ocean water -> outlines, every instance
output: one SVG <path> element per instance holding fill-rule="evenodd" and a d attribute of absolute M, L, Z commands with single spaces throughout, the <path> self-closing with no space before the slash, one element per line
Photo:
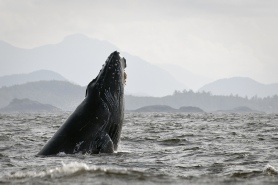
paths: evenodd
<path fill-rule="evenodd" d="M 83 155 L 79 154 L 73 155 L 60 154 L 52 157 L 37 157 L 36 155 L 47 141 L 67 118 L 70 113 L 60 113 L 58 114 L 0 114 L 0 184 L 105 184 L 228 184 L 278 184 L 278 114 L 235 114 L 205 113 L 201 114 L 171 113 L 126 113 L 118 153 L 108 154 Z"/>

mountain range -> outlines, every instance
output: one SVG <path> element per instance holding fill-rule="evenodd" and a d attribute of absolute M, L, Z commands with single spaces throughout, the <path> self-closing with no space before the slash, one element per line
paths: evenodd
<path fill-rule="evenodd" d="M 228 79 L 221 79 L 213 82 L 205 77 L 191 73 L 182 67 L 171 64 L 165 64 L 155 65 L 148 62 L 141 58 L 122 51 L 114 45 L 108 42 L 87 37 L 84 35 L 77 34 L 66 37 L 60 43 L 46 45 L 30 49 L 24 49 L 15 47 L 7 43 L 0 41 L 0 61 L 1 65 L 0 72 L 0 87 L 44 80 L 68 81 L 85 87 L 90 81 L 96 77 L 109 54 L 115 50 L 120 51 L 127 61 L 127 66 L 126 70 L 127 76 L 127 84 L 125 90 L 126 94 L 138 96 L 154 96 L 161 97 L 172 94 L 176 91 L 189 90 L 210 92 L 214 95 L 237 95 L 243 97 L 254 97 L 252 96 L 265 97 L 278 94 L 278 84 L 263 84 L 249 78 L 240 77 L 236 77 Z"/>
<path fill-rule="evenodd" d="M 63 41 L 56 44 L 51 44 L 31 49 L 26 49 L 18 48 L 4 42 L 0 42 L 0 59 L 1 65 L 0 72 L 0 76 L 15 74 L 29 73 L 37 70 L 44 69 L 58 72 L 60 74 L 65 78 L 74 83 L 85 86 L 93 79 L 97 76 L 99 71 L 107 58 L 113 51 L 117 50 L 127 59 L 127 66 L 126 70 L 127 76 L 127 82 L 126 91 L 128 94 L 154 96 L 163 96 L 174 93 L 174 90 L 181 90 L 186 88 L 182 83 L 178 81 L 167 71 L 140 58 L 124 52 L 112 44 L 108 42 L 90 38 L 79 34 L 66 37 Z"/>
<path fill-rule="evenodd" d="M 205 85 L 201 88 L 198 90 L 212 93 L 214 95 L 223 95 L 227 96 L 232 95 L 237 95 L 241 97 L 246 97 L 250 98 L 255 96 L 260 97 L 264 97 L 276 95 L 278 94 L 278 83 L 274 84 L 263 84 L 256 81 L 250 78 L 242 77 L 232 77 L 234 78 L 221 79 Z"/>
<path fill-rule="evenodd" d="M 49 81 L 53 80 L 60 81 L 69 81 L 63 77 L 59 74 L 55 72 L 48 70 L 39 70 L 30 73 L 24 74 L 20 74 L 8 75 L 0 77 L 0 87 L 7 86 L 7 87 L 10 86 L 22 84 L 30 82 L 41 81 Z"/>

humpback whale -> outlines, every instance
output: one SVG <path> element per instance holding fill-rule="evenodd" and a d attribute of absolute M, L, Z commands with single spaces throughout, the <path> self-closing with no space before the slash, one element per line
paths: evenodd
<path fill-rule="evenodd" d="M 125 58 L 121 57 L 119 52 L 116 51 L 111 53 L 99 73 L 97 77 L 90 82 L 87 87 L 84 100 L 81 103 L 62 125 L 53 136 L 45 145 L 37 155 L 54 155 L 63 152 L 67 154 L 73 154 L 78 153 L 87 154 L 112 153 L 117 150 L 120 138 L 124 116 L 124 87 L 126 78 L 126 74 L 124 70 L 126 67 L 126 62 Z"/>

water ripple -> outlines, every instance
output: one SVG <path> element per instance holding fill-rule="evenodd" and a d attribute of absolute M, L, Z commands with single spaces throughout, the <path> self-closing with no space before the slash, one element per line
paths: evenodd
<path fill-rule="evenodd" d="M 70 113 L 61 113 L 57 114 L 0 114 L 0 168 L 4 170 L 0 175 L 0 183 L 46 184 L 53 183 L 66 184 L 70 183 L 85 184 L 91 183 L 97 184 L 205 184 L 278 184 L 277 144 L 278 138 L 278 114 L 236 114 L 204 113 L 200 114 L 166 113 L 126 113 L 119 150 L 117 153 L 111 154 L 85 155 L 77 154 L 73 155 L 61 154 L 51 157 L 36 157 L 36 154 L 67 118 Z"/>

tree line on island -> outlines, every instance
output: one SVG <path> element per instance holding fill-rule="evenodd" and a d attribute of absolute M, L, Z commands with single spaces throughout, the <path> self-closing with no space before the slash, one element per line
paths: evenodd
<path fill-rule="evenodd" d="M 209 92 L 194 92 L 191 90 L 187 91 L 186 89 L 182 91 L 176 91 L 171 95 L 163 97 L 136 97 L 130 95 L 126 96 L 126 108 L 132 110 L 137 109 L 144 106 L 155 105 L 166 105 L 170 106 L 174 108 L 178 108 L 184 106 L 188 106 L 197 107 L 207 112 L 221 111 L 225 111 L 229 112 L 236 109 L 241 107 L 245 107 L 255 111 L 271 113 L 278 112 L 278 95 L 269 96 L 264 98 L 262 98 L 255 96 L 251 98 L 244 97 L 240 97 L 237 95 L 223 96 L 217 95 L 213 95 Z"/>

